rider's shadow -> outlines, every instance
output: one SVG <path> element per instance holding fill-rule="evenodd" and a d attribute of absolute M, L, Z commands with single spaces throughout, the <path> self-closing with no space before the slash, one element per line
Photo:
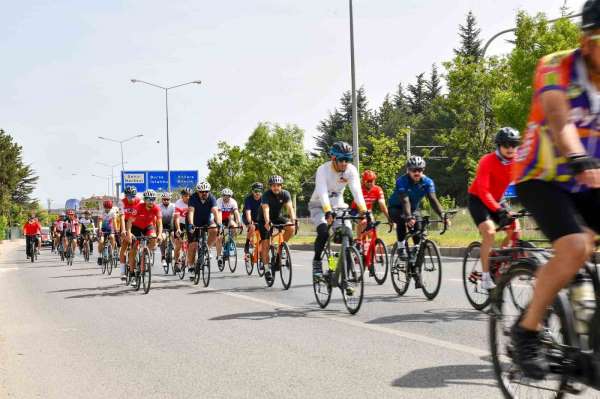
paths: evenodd
<path fill-rule="evenodd" d="M 382 324 L 409 323 L 422 323 L 433 324 L 443 322 L 452 322 L 457 320 L 468 321 L 488 321 L 488 315 L 484 313 L 470 310 L 454 309 L 437 309 L 435 310 L 427 310 L 419 313 L 411 314 L 401 314 L 377 318 L 366 322 L 368 324 Z"/>
<path fill-rule="evenodd" d="M 391 385 L 395 387 L 410 388 L 439 388 L 448 387 L 454 385 L 472 385 L 496 387 L 492 365 L 483 364 L 471 364 L 467 365 L 456 365 L 440 366 L 413 370 L 403 376 L 392 381 Z"/>

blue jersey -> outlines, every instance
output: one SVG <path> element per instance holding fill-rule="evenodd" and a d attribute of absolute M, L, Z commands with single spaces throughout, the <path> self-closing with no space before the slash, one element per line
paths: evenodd
<path fill-rule="evenodd" d="M 245 221 L 245 214 L 247 210 L 250 210 L 251 212 L 252 221 L 256 221 L 258 217 L 259 213 L 259 209 L 261 208 L 261 199 L 256 200 L 253 195 L 252 193 L 245 198 L 244 205 L 244 214 L 243 218 Z M 245 222 L 249 222 L 251 221 L 247 221 Z"/>
<path fill-rule="evenodd" d="M 401 196 L 408 195 L 411 206 L 411 212 L 418 211 L 421 200 L 428 194 L 435 193 L 435 186 L 433 180 L 427 176 L 423 175 L 421 180 L 417 182 L 414 181 L 406 174 L 397 179 L 394 191 L 389 200 L 389 207 L 402 207 Z"/>
<path fill-rule="evenodd" d="M 217 202 L 215 197 L 210 193 L 206 201 L 201 200 L 198 193 L 194 193 L 190 198 L 188 204 L 190 208 L 194 207 L 194 217 L 193 224 L 198 227 L 208 225 L 212 222 L 212 209 L 217 207 Z"/>

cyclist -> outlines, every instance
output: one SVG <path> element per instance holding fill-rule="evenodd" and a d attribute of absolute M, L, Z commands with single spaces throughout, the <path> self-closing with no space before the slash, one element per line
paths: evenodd
<path fill-rule="evenodd" d="M 290 193 L 283 189 L 284 180 L 281 176 L 275 175 L 270 177 L 268 182 L 270 187 L 262 196 L 261 201 L 261 209 L 258 214 L 257 223 L 261 239 L 261 255 L 265 269 L 265 279 L 272 279 L 269 263 L 270 231 L 271 224 L 287 224 L 288 220 L 282 216 L 282 210 L 285 207 L 291 223 L 295 224 L 296 220 L 296 216 Z M 283 230 L 283 239 L 286 243 L 294 234 L 295 226 L 285 226 Z"/>
<path fill-rule="evenodd" d="M 221 193 L 222 195 L 217 201 L 217 207 L 221 215 L 222 222 L 224 227 L 236 228 L 239 224 L 240 218 L 237 202 L 233 197 L 233 191 L 228 188 L 224 188 Z M 222 235 L 216 242 L 217 259 L 220 267 L 223 261 L 221 255 L 224 238 Z"/>
<path fill-rule="evenodd" d="M 386 205 L 383 188 L 375 184 L 377 177 L 376 173 L 370 170 L 365 170 L 362 175 L 362 185 L 361 187 L 364 199 L 368 210 L 372 211 L 374 202 L 377 202 L 380 210 L 383 212 L 389 223 L 392 223 L 387 206 Z M 357 236 L 360 236 L 366 227 L 366 221 L 357 224 Z M 358 212 L 356 204 L 353 200 L 351 207 L 354 212 Z"/>
<path fill-rule="evenodd" d="M 161 194 L 161 203 L 160 207 L 162 216 L 162 222 L 164 234 L 163 240 L 160 246 L 161 256 L 161 262 L 163 267 L 166 266 L 165 252 L 168 239 L 168 237 L 172 237 L 173 230 L 173 219 L 175 210 L 175 206 L 171 202 L 171 192 L 165 192 Z"/>
<path fill-rule="evenodd" d="M 255 224 L 257 220 L 261 206 L 261 199 L 263 194 L 264 188 L 263 184 L 259 182 L 254 182 L 251 187 L 252 192 L 244 199 L 243 218 L 243 222 L 247 227 L 247 236 L 244 248 L 244 259 L 247 260 L 252 237 L 255 232 Z"/>
<path fill-rule="evenodd" d="M 125 269 L 126 255 L 129 243 L 126 227 L 127 226 L 127 222 L 132 216 L 135 210 L 135 207 L 140 203 L 140 199 L 137 196 L 137 190 L 135 186 L 126 186 L 124 192 L 125 195 L 121 202 L 120 206 L 121 216 L 120 224 L 121 228 L 121 237 L 120 264 L 121 280 L 126 280 Z"/>
<path fill-rule="evenodd" d="M 157 195 L 154 190 L 150 189 L 143 192 L 143 202 L 138 202 L 126 224 L 128 240 L 131 244 L 133 241 L 133 237 L 150 237 L 148 244 L 148 249 L 153 253 L 158 239 L 159 244 L 162 236 L 162 217 L 160 207 L 155 203 Z M 135 270 L 135 264 L 137 249 L 137 245 L 130 245 L 129 256 L 129 270 L 132 274 Z M 136 284 L 135 278 L 132 284 Z M 146 267 L 151 267 L 151 265 L 146 265 Z"/>
<path fill-rule="evenodd" d="M 53 244 L 54 248 L 58 248 L 59 246 L 60 240 L 62 240 L 63 230 L 64 224 L 64 220 L 66 216 L 64 212 L 63 212 L 57 216 L 56 220 L 53 223 L 54 227 Z"/>
<path fill-rule="evenodd" d="M 426 163 L 422 157 L 413 155 L 408 159 L 407 166 L 407 173 L 399 177 L 396 181 L 395 188 L 389 200 L 389 212 L 392 220 L 396 225 L 397 246 L 402 256 L 405 246 L 405 239 L 409 229 L 418 228 L 417 221 L 420 216 L 420 205 L 423 198 L 427 197 L 432 208 L 443 219 L 443 212 L 442 207 L 435 193 L 435 185 L 433 180 L 424 174 Z M 418 244 L 418 238 L 414 237 L 414 244 Z M 420 282 L 415 281 L 417 288 L 420 288 Z"/>
<path fill-rule="evenodd" d="M 81 227 L 81 234 L 79 242 L 81 251 L 85 242 L 89 245 L 90 253 L 91 255 L 93 252 L 93 238 L 95 230 L 95 225 L 93 220 L 91 216 L 91 212 L 85 209 L 83 217 L 79 218 L 79 223 Z"/>
<path fill-rule="evenodd" d="M 40 247 L 41 239 L 41 231 L 42 227 L 39 221 L 35 216 L 35 212 L 32 212 L 29 217 L 27 221 L 23 226 L 23 232 L 26 237 L 27 248 L 29 247 L 29 243 L 31 240 L 35 240 L 34 251 L 38 252 Z M 34 254 L 27 254 L 28 258 L 31 256 L 33 257 Z"/>
<path fill-rule="evenodd" d="M 76 242 L 78 237 L 80 233 L 80 225 L 75 212 L 73 209 L 68 209 L 66 213 L 67 219 L 64 225 L 64 230 L 63 247 L 65 251 L 67 251 L 70 239 L 74 238 L 72 243 L 71 252 L 72 256 L 75 256 Z"/>
<path fill-rule="evenodd" d="M 517 152 L 513 173 L 517 186 L 517 193 L 523 204 L 531 213 L 543 233 L 551 240 L 555 256 L 544 266 L 539 269 L 532 299 L 523 317 L 516 322 L 512 329 L 512 340 L 514 360 L 525 376 L 534 379 L 542 379 L 549 369 L 546 359 L 540 350 L 540 326 L 549 306 L 553 303 L 558 292 L 570 282 L 581 267 L 590 257 L 594 249 L 594 235 L 600 233 L 600 144 L 599 138 L 600 114 L 598 95 L 600 88 L 600 0 L 587 0 L 583 6 L 580 45 L 577 49 L 551 54 L 542 58 L 538 64 L 534 77 L 534 93 L 527 131 Z"/>
<path fill-rule="evenodd" d="M 175 203 L 174 219 L 175 235 L 175 262 L 174 267 L 176 272 L 180 272 L 180 267 L 179 263 L 180 259 L 180 253 L 182 245 L 182 241 L 185 239 L 182 235 L 187 231 L 187 221 L 188 205 L 190 197 L 192 194 L 192 188 L 185 188 L 180 191 L 181 197 Z"/>
<path fill-rule="evenodd" d="M 102 255 L 106 239 L 109 240 L 114 249 L 116 245 L 115 236 L 115 230 L 116 232 L 115 222 L 117 218 L 115 208 L 113 208 L 113 204 L 112 200 L 105 200 L 103 203 L 103 208 L 104 210 L 98 221 L 99 222 L 100 230 L 98 242 L 98 265 L 102 265 Z"/>
<path fill-rule="evenodd" d="M 511 181 L 511 170 L 517 147 L 520 141 L 520 135 L 518 131 L 509 127 L 499 129 L 495 137 L 496 150 L 483 156 L 479 162 L 475 178 L 469 188 L 468 209 L 482 237 L 480 255 L 482 266 L 482 288 L 488 290 L 496 287 L 489 274 L 489 255 L 495 240 L 496 228 L 494 223 L 498 224 L 500 228 L 510 226 L 512 222 L 511 215 L 506 205 L 501 202 L 503 196 Z M 510 237 L 514 231 L 509 227 L 503 245 L 507 245 Z M 518 228 L 518 221 L 514 225 Z"/>
<path fill-rule="evenodd" d="M 320 277 L 322 273 L 322 254 L 329 237 L 329 226 L 335 222 L 335 216 L 332 212 L 333 208 L 345 208 L 349 206 L 344 201 L 344 192 L 347 185 L 349 187 L 360 213 L 365 213 L 367 209 L 360 185 L 360 179 L 357 169 L 351 162 L 353 158 L 351 146 L 345 142 L 338 141 L 333 144 L 329 152 L 331 159 L 317 169 L 315 180 L 315 188 L 309 203 L 310 216 L 313 223 L 316 227 L 317 235 L 315 242 L 313 265 L 313 277 Z"/>
<path fill-rule="evenodd" d="M 221 212 L 218 210 L 216 198 L 210 193 L 211 185 L 207 182 L 203 181 L 198 183 L 195 193 L 190 197 L 188 204 L 188 213 L 187 217 L 188 223 L 188 236 L 189 244 L 187 265 L 188 263 L 188 271 L 192 274 L 189 279 L 193 279 L 195 260 L 200 233 L 199 227 L 217 227 L 222 228 Z M 217 239 L 217 229 L 212 229 L 208 231 L 208 247 L 214 246 Z"/>

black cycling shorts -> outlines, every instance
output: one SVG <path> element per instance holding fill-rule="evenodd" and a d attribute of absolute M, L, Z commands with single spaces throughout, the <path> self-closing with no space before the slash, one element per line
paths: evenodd
<path fill-rule="evenodd" d="M 270 231 L 265 228 L 265 224 L 264 221 L 258 221 L 257 223 L 261 239 L 262 240 L 266 240 L 270 238 Z M 276 225 L 279 224 L 287 224 L 289 220 L 283 217 L 280 217 L 274 220 L 271 220 L 271 223 Z"/>
<path fill-rule="evenodd" d="M 539 180 L 531 180 L 517 184 L 517 195 L 527 210 L 531 212 L 537 224 L 546 237 L 553 242 L 565 236 L 584 232 L 584 227 L 590 228 L 600 235 L 600 189 L 577 193 L 568 193 L 553 183 Z"/>
<path fill-rule="evenodd" d="M 469 194 L 468 199 L 468 209 L 471 216 L 477 226 L 486 221 L 491 220 L 498 225 L 500 224 L 498 213 L 492 211 L 482 202 L 480 198 L 472 194 Z"/>
<path fill-rule="evenodd" d="M 131 227 L 131 233 L 136 237 L 141 237 L 139 236 L 148 237 L 155 236 L 156 234 L 155 228 L 154 225 L 150 225 L 145 227 L 146 228 L 140 228 L 135 225 Z"/>

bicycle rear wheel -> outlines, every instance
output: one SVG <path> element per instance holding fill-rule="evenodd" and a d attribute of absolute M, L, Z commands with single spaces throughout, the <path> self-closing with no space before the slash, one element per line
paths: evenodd
<path fill-rule="evenodd" d="M 385 244 L 379 237 L 376 241 L 374 249 L 375 249 L 371 260 L 372 267 L 374 268 L 374 278 L 378 285 L 382 285 L 386 280 L 388 272 L 388 257 L 387 250 Z"/>
<path fill-rule="evenodd" d="M 409 270 L 410 266 L 408 260 L 401 255 L 396 242 L 393 247 L 392 251 L 391 262 L 392 266 L 391 267 L 390 275 L 392 282 L 393 287 L 397 294 L 401 296 L 405 294 L 409 287 L 410 281 L 410 277 Z"/>
<path fill-rule="evenodd" d="M 361 255 L 357 248 L 353 246 L 347 247 L 344 255 L 345 257 L 345 269 L 342 275 L 342 282 L 341 287 L 344 302 L 349 313 L 356 314 L 360 308 L 363 299 L 364 289 L 364 272 Z"/>
<path fill-rule="evenodd" d="M 152 268 L 150 266 L 150 253 L 148 248 L 144 248 L 143 253 L 143 257 L 142 255 L 144 269 L 141 275 L 142 284 L 144 289 L 144 294 L 147 294 L 149 292 L 151 284 L 151 272 Z"/>
<path fill-rule="evenodd" d="M 481 288 L 482 280 L 482 268 L 480 256 L 480 250 L 481 244 L 478 242 L 472 242 L 467 248 L 463 260 L 463 274 L 462 272 L 463 287 L 468 300 L 472 307 L 477 310 L 482 310 L 488 306 L 490 302 L 490 296 L 488 290 Z"/>
<path fill-rule="evenodd" d="M 204 243 L 204 251 L 203 249 L 204 254 L 202 262 L 202 268 L 201 270 L 204 287 L 208 287 L 209 286 L 210 278 L 210 255 L 208 246 Z"/>
<path fill-rule="evenodd" d="M 278 265 L 282 284 L 285 290 L 287 290 L 290 288 L 292 280 L 292 261 L 290 251 L 287 243 L 283 242 L 280 248 L 280 257 Z"/>
<path fill-rule="evenodd" d="M 224 247 L 224 251 L 228 251 L 227 261 L 229 269 L 232 273 L 234 273 L 237 267 L 237 248 L 235 242 L 231 236 L 226 246 Z"/>
<path fill-rule="evenodd" d="M 139 290 L 141 286 L 141 262 L 143 262 L 142 258 L 138 250 L 137 258 L 138 258 L 136 263 L 135 274 L 133 278 L 136 280 L 135 291 Z"/>
<path fill-rule="evenodd" d="M 512 265 L 510 269 L 503 275 L 494 291 L 491 304 L 492 308 L 489 324 L 489 331 L 492 361 L 495 375 L 502 392 L 505 398 L 537 397 L 544 398 L 562 398 L 566 393 L 562 391 L 569 380 L 565 375 L 549 374 L 544 380 L 536 381 L 524 378 L 521 371 L 513 362 L 513 349 L 510 337 L 511 329 L 531 300 L 535 284 L 535 274 L 536 268 L 527 262 L 519 262 Z M 551 350 L 554 354 L 552 358 L 567 356 L 562 352 L 561 345 L 573 346 L 577 340 L 572 330 L 573 320 L 566 295 L 562 292 L 549 310 L 543 322 L 543 352 L 548 356 Z"/>
<path fill-rule="evenodd" d="M 174 248 L 170 239 L 167 242 L 165 250 L 165 264 L 163 267 L 165 274 L 169 274 L 169 270 L 173 262 L 174 256 Z"/>
<path fill-rule="evenodd" d="M 173 272 L 176 273 L 180 280 L 183 280 L 185 276 L 187 257 L 187 252 L 186 250 L 185 252 L 183 248 L 181 249 L 179 267 L 179 271 L 176 271 L 174 267 Z"/>
<path fill-rule="evenodd" d="M 254 268 L 253 257 L 253 253 L 252 253 L 248 252 L 250 253 L 245 253 L 245 267 L 247 275 L 250 276 L 252 273 Z"/>
<path fill-rule="evenodd" d="M 425 241 L 422 247 L 423 251 L 422 263 L 420 265 L 420 277 L 422 285 L 422 291 L 428 300 L 433 300 L 438 294 L 441 287 L 442 275 L 442 264 L 441 259 L 437 245 L 432 240 L 425 240 Z"/>
<path fill-rule="evenodd" d="M 107 273 L 109 275 L 113 274 L 112 273 L 113 267 L 113 253 L 112 244 L 109 243 L 108 246 L 108 261 L 106 265 Z"/>
<path fill-rule="evenodd" d="M 313 276 L 313 289 L 316 300 L 320 308 L 326 308 L 331 298 L 332 287 L 328 277 L 323 275 L 317 278 Z M 323 263 L 328 264 L 328 260 L 330 252 L 327 248 L 323 252 L 321 259 Z"/>
<path fill-rule="evenodd" d="M 258 273 L 259 277 L 263 277 L 265 273 L 265 270 L 264 265 L 261 259 L 260 260 L 260 255 L 259 253 L 258 258 L 256 265 L 257 275 Z"/>
<path fill-rule="evenodd" d="M 83 254 L 85 262 L 89 262 L 90 259 L 89 246 L 87 242 L 84 242 Z"/>

